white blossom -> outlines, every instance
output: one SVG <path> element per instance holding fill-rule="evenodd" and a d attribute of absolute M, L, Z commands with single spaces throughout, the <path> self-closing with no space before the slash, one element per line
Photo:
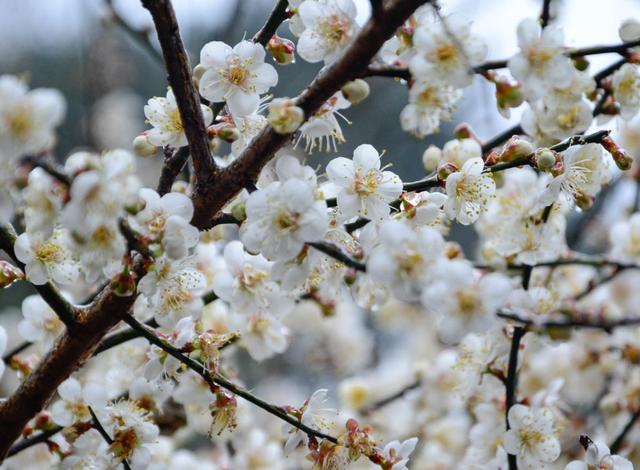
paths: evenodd
<path fill-rule="evenodd" d="M 489 201 L 493 196 L 496 190 L 496 186 L 492 176 L 483 172 L 485 166 L 481 158 L 473 158 L 466 161 L 459 172 L 455 172 L 449 175 L 446 180 L 446 184 L 447 200 L 445 204 L 445 211 L 448 217 L 457 219 L 461 224 L 468 225 L 476 221 L 482 212 L 484 212 Z"/>
<path fill-rule="evenodd" d="M 532 409 L 524 405 L 516 404 L 511 407 L 508 413 L 508 418 L 510 429 L 504 434 L 503 443 L 506 452 L 517 457 L 518 468 L 539 469 L 547 468 L 546 464 L 554 462 L 560 454 L 560 444 L 555 435 L 553 416 L 550 410 L 546 408 Z"/>

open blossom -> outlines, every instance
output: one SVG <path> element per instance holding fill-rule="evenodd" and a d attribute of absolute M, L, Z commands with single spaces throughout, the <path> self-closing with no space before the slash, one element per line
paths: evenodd
<path fill-rule="evenodd" d="M 189 223 L 193 215 L 193 204 L 189 197 L 181 193 L 172 192 L 161 196 L 153 190 L 148 188 L 142 188 L 139 193 L 146 206 L 131 220 L 135 228 L 145 235 L 150 236 L 155 242 L 160 242 L 165 251 L 166 255 L 174 259 L 184 258 L 187 254 L 189 249 L 195 246 L 199 239 L 198 229 Z"/>
<path fill-rule="evenodd" d="M 273 182 L 265 188 L 252 192 L 246 203 L 246 210 L 247 218 L 241 229 L 241 239 L 249 251 L 262 253 L 269 260 L 289 259 L 295 257 L 303 247 L 304 243 L 318 240 L 322 238 L 328 228 L 328 219 L 326 202 L 315 197 L 313 187 L 298 179 L 291 179 L 284 182 Z"/>
<path fill-rule="evenodd" d="M 169 146 L 175 148 L 183 147 L 187 145 L 187 140 L 180 114 L 178 109 L 173 91 L 169 88 L 165 97 L 155 97 L 150 99 L 144 109 L 144 113 L 147 120 L 153 127 L 151 130 L 147 131 L 146 136 L 149 142 L 156 146 Z M 200 105 L 204 121 L 205 126 L 210 125 L 213 120 L 213 115 L 211 110 L 208 106 Z"/>
<path fill-rule="evenodd" d="M 91 421 L 91 416 L 88 407 L 100 408 L 105 406 L 107 397 L 105 389 L 99 383 L 92 383 L 82 386 L 78 380 L 74 378 L 69 378 L 60 384 L 57 390 L 61 400 L 54 403 L 51 409 L 52 418 L 55 423 L 62 426 L 69 426 L 77 422 L 82 422 Z"/>
<path fill-rule="evenodd" d="M 391 470 L 407 470 L 408 468 L 409 457 L 414 450 L 418 442 L 418 438 L 414 437 L 401 442 L 396 440 L 388 443 L 384 448 L 382 454 L 385 460 L 385 464 L 390 465 L 383 468 L 388 468 Z"/>
<path fill-rule="evenodd" d="M 23 339 L 35 343 L 38 347 L 39 351 L 44 352 L 48 351 L 53 344 L 55 340 L 64 330 L 64 325 L 57 315 L 45 301 L 39 295 L 29 295 L 22 302 L 21 308 L 23 319 L 18 325 L 18 332 Z"/>
<path fill-rule="evenodd" d="M 506 452 L 512 455 L 516 455 L 518 467 L 529 469 L 542 469 L 557 459 L 560 454 L 560 444 L 554 433 L 554 424 L 552 412 L 546 408 L 532 409 L 524 405 L 516 404 L 511 407 L 508 414 L 510 429 L 504 434 L 503 443 Z"/>
<path fill-rule="evenodd" d="M 440 22 L 431 22 L 418 25 L 414 34 L 413 40 L 416 53 L 410 62 L 410 69 L 413 75 L 423 81 L 434 81 L 460 88 L 470 84 L 473 77 L 470 67 L 480 64 L 487 56 L 487 47 L 482 39 L 471 33 L 471 27 L 470 23 L 455 15 L 445 17 L 446 27 Z"/>
<path fill-rule="evenodd" d="M 495 193 L 496 186 L 492 176 L 483 172 L 484 166 L 482 159 L 478 158 L 473 158 L 465 162 L 461 170 L 449 175 L 446 180 L 446 190 L 448 198 L 445 204 L 445 210 L 447 215 L 451 218 L 457 219 L 461 224 L 468 225 L 476 221 L 482 212 L 486 210 L 486 206 Z"/>
<path fill-rule="evenodd" d="M 31 234 L 36 234 L 44 238 L 51 236 L 55 225 L 56 219 L 62 206 L 62 192 L 60 187 L 53 178 L 40 168 L 35 168 L 29 173 L 28 184 L 23 193 L 25 207 L 24 211 L 26 231 Z"/>
<path fill-rule="evenodd" d="M 627 459 L 618 455 L 612 455 L 609 449 L 605 443 L 600 441 L 592 442 L 589 438 L 589 443 L 587 447 L 584 461 L 571 461 L 563 470 L 588 470 L 595 469 L 618 470 L 633 470 L 633 464 Z"/>
<path fill-rule="evenodd" d="M 636 261 L 640 260 L 640 213 L 636 212 L 628 220 L 624 220 L 617 223 L 611 228 L 609 235 L 611 246 L 611 254 L 613 258 L 622 262 L 629 261 Z"/>
<path fill-rule="evenodd" d="M 338 118 L 346 119 L 339 111 L 350 107 L 350 102 L 343 96 L 342 92 L 339 91 L 326 101 L 299 129 L 300 135 L 296 144 L 301 140 L 305 140 L 305 151 L 311 153 L 316 147 L 321 151 L 337 150 L 337 143 L 341 144 L 345 142 L 344 136 Z"/>
<path fill-rule="evenodd" d="M 299 38 L 297 48 L 298 53 L 301 57 L 309 62 L 318 62 L 323 60 L 327 63 L 333 62 L 343 51 L 353 38 L 357 29 L 355 19 L 357 11 L 353 0 L 328 0 L 321 2 L 314 0 L 306 0 L 300 4 L 297 11 L 304 28 Z"/>
<path fill-rule="evenodd" d="M 292 306 L 291 300 L 280 289 L 277 283 L 272 280 L 270 274 L 272 264 L 260 255 L 255 256 L 245 252 L 242 243 L 238 241 L 232 241 L 225 246 L 224 257 L 227 269 L 218 273 L 214 281 L 213 291 L 222 299 L 231 304 L 232 308 L 239 312 L 249 314 L 260 309 L 271 309 L 283 313 L 287 312 Z"/>
<path fill-rule="evenodd" d="M 265 51 L 262 45 L 244 39 L 233 48 L 220 41 L 209 42 L 202 48 L 200 56 L 200 64 L 206 69 L 199 82 L 200 95 L 213 102 L 226 102 L 231 114 L 241 116 L 249 115 L 258 109 L 260 99 L 259 95 L 268 91 L 270 87 L 275 86 L 278 80 L 278 76 L 274 67 L 264 62 L 265 56 Z"/>
<path fill-rule="evenodd" d="M 327 165 L 327 173 L 329 180 L 341 188 L 337 197 L 338 207 L 345 218 L 349 219 L 357 215 L 374 220 L 381 220 L 387 218 L 389 214 L 389 203 L 398 198 L 402 191 L 402 181 L 395 173 L 381 170 L 380 156 L 374 147 L 364 143 L 354 150 L 353 161 L 341 156 L 333 160 Z"/>
<path fill-rule="evenodd" d="M 240 315 L 237 319 L 243 343 L 251 357 L 258 362 L 284 352 L 288 345 L 289 329 L 283 325 L 281 319 L 282 315 L 282 311 L 260 309 L 252 312 L 245 317 Z"/>
<path fill-rule="evenodd" d="M 281 447 L 276 441 L 270 440 L 268 435 L 264 432 L 258 429 L 252 429 L 249 433 L 246 441 L 234 457 L 233 468 L 239 470 L 284 470 L 285 464 Z"/>
<path fill-rule="evenodd" d="M 66 109 L 66 105 L 63 97 L 57 90 L 41 88 L 29 91 L 25 83 L 16 77 L 9 75 L 2 75 L 0 79 L 0 152 L 11 159 L 28 154 L 34 154 L 45 150 L 54 143 L 54 128 L 62 121 Z"/>
<path fill-rule="evenodd" d="M 636 64 L 625 63 L 620 69 L 613 74 L 612 79 L 613 94 L 620 107 L 620 114 L 624 120 L 630 120 L 637 114 L 640 109 L 640 68 Z"/>
<path fill-rule="evenodd" d="M 23 232 L 17 239 L 14 246 L 16 257 L 25 264 L 25 274 L 29 281 L 37 285 L 41 285 L 51 281 L 66 285 L 71 284 L 76 281 L 79 275 L 79 267 L 77 262 L 73 259 L 62 238 L 62 234 L 54 232 L 53 236 L 45 241 Z"/>
<path fill-rule="evenodd" d="M 320 430 L 326 430 L 330 425 L 331 416 L 337 414 L 335 410 L 324 407 L 328 399 L 327 395 L 328 391 L 325 389 L 319 389 L 314 392 L 309 399 L 307 399 L 301 407 L 293 412 L 298 421 L 307 426 Z M 306 446 L 309 440 L 309 436 L 303 431 L 286 424 L 285 429 L 289 435 L 284 447 L 284 454 L 288 455 L 302 443 Z"/>
<path fill-rule="evenodd" d="M 561 191 L 569 198 L 578 201 L 582 199 L 595 197 L 603 185 L 609 182 L 612 176 L 612 167 L 610 157 L 599 144 L 592 143 L 587 145 L 577 146 L 572 146 L 563 153 L 564 168 L 562 173 L 554 178 L 548 185 L 546 192 L 541 197 L 541 204 L 548 205 L 555 201 Z"/>
<path fill-rule="evenodd" d="M 438 330 L 443 341 L 450 343 L 458 342 L 468 333 L 481 333 L 490 329 L 496 322 L 495 312 L 504 302 L 512 289 L 512 285 L 508 278 L 499 273 L 493 273 L 480 277 L 475 273 L 471 263 L 461 260 L 439 262 L 433 272 L 434 280 L 425 287 L 421 299 L 426 311 L 438 314 L 439 321 Z"/>
<path fill-rule="evenodd" d="M 543 99 L 533 105 L 530 110 L 525 111 L 522 121 L 522 125 L 525 132 L 535 138 L 540 144 L 553 143 L 583 132 L 589 127 L 593 119 L 591 106 L 585 98 L 573 101 L 567 101 L 552 99 Z"/>
<path fill-rule="evenodd" d="M 520 51 L 508 61 L 508 67 L 515 78 L 523 84 L 526 95 L 533 99 L 543 96 L 546 90 L 553 86 L 562 88 L 572 80 L 575 70 L 569 58 L 563 55 L 563 47 L 564 37 L 560 28 L 555 25 L 550 25 L 543 29 L 535 19 L 525 19 L 518 26 L 517 32 Z"/>
<path fill-rule="evenodd" d="M 451 121 L 457 102 L 462 96 L 462 91 L 447 84 L 439 84 L 424 80 L 418 80 L 412 86 L 409 92 L 409 102 L 400 113 L 400 121 L 403 129 L 421 138 L 438 131 L 441 121 Z"/>
<path fill-rule="evenodd" d="M 413 230 L 408 223 L 391 220 L 383 223 L 380 229 L 378 244 L 372 251 L 367 263 L 367 271 L 374 280 L 390 288 L 396 297 L 409 302 L 418 300 L 429 273 L 435 262 L 443 256 L 444 246 L 444 239 L 438 231 L 429 227 L 423 227 Z"/>

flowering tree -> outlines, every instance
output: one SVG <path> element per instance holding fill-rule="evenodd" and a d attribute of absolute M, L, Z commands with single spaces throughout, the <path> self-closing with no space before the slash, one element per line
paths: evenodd
<path fill-rule="evenodd" d="M 353 0 L 279 0 L 259 33 L 232 46 L 216 40 L 203 45 L 197 66 L 190 65 L 170 0 L 142 0 L 154 22 L 169 82 L 167 96 L 151 98 L 143 110 L 151 128 L 131 144 L 138 157 L 165 155 L 157 189 L 143 188 L 135 171 L 135 157 L 126 150 L 72 153 L 61 167 L 51 156 L 57 127 L 65 115 L 65 100 L 53 89 L 30 89 L 16 76 L 0 76 L 0 160 L 2 164 L 0 247 L 9 258 L 0 265 L 2 287 L 25 280 L 37 291 L 24 300 L 18 332 L 23 341 L 8 351 L 6 330 L 0 326 L 0 374 L 17 374 L 21 384 L 0 403 L 0 459 L 4 468 L 265 469 L 308 468 L 444 469 L 632 468 L 638 454 L 640 406 L 638 316 L 634 288 L 640 281 L 640 176 L 632 158 L 610 136 L 614 121 L 633 154 L 639 152 L 640 68 L 640 23 L 632 19 L 621 24 L 619 45 L 566 49 L 560 24 L 550 23 L 551 1 L 544 1 L 539 19 L 524 19 L 516 28 L 520 52 L 505 61 L 486 62 L 487 46 L 464 20 L 442 13 L 435 0 L 372 0 L 372 18 L 359 26 Z M 383 163 L 384 153 L 364 142 L 349 157 L 337 156 L 315 171 L 293 153 L 295 147 L 341 154 L 341 111 L 369 97 L 368 76 L 390 77 L 389 87 L 408 86 L 409 100 L 399 117 L 403 129 L 419 138 L 437 132 L 477 73 L 494 85 L 499 113 L 524 105 L 522 123 L 483 143 L 463 124 L 442 149 L 430 145 L 422 157 L 426 175 L 405 183 Z M 297 342 L 330 355 L 351 377 L 340 382 L 341 411 L 327 408 L 331 393 L 323 388 L 295 404 L 264 400 L 243 383 L 242 349 L 255 364 L 282 354 Z M 295 51 L 304 61 L 325 63 L 317 78 L 295 98 L 266 96 L 278 80 L 277 66 L 292 64 Z M 398 330 L 405 353 L 370 364 L 372 328 Z M 608 252 L 591 256 L 573 250 L 599 220 L 610 226 Z M 480 240 L 473 261 L 448 236 L 451 224 L 473 225 Z M 586 58 L 595 54 L 617 54 L 620 59 L 593 75 Z M 605 198 L 630 183 L 632 196 L 609 206 Z M 207 433 L 212 442 L 199 456 L 189 438 Z M 275 34 L 286 21 L 298 44 Z M 365 326 L 361 311 L 371 312 L 373 326 Z M 331 356 L 336 343 L 347 353 Z"/>

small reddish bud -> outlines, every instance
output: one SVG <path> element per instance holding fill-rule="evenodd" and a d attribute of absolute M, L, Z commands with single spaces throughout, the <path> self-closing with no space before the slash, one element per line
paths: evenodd
<path fill-rule="evenodd" d="M 620 170 L 625 171 L 630 169 L 633 163 L 633 159 L 627 152 L 608 136 L 605 136 L 601 141 L 601 145 L 610 153 L 616 164 Z"/>
<path fill-rule="evenodd" d="M 445 162 L 439 166 L 437 170 L 437 174 L 439 179 L 443 181 L 445 181 L 449 175 L 458 171 L 459 170 L 455 164 L 451 162 Z"/>
<path fill-rule="evenodd" d="M 0 259 L 0 288 L 5 288 L 11 286 L 15 282 L 19 280 L 24 280 L 24 273 L 20 269 L 8 262 Z"/>
<path fill-rule="evenodd" d="M 505 145 L 500 155 L 500 161 L 507 162 L 511 162 L 526 157 L 534 152 L 534 147 L 529 141 L 513 135 Z"/>
<path fill-rule="evenodd" d="M 272 55 L 275 61 L 280 65 L 287 65 L 295 62 L 295 45 L 291 40 L 274 35 L 267 44 L 266 48 Z"/>

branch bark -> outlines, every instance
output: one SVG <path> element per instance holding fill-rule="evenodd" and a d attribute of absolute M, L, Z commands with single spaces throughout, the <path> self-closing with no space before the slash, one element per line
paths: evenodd
<path fill-rule="evenodd" d="M 193 83 L 189 59 L 181 38 L 176 17 L 170 0 L 142 0 L 143 6 L 151 13 L 162 50 L 169 83 L 173 91 L 180 114 L 182 124 L 187 138 L 196 176 L 196 182 L 195 193 L 199 192 L 201 185 L 206 184 L 215 170 L 216 166 L 209 149 L 208 140 L 200 105 L 199 95 Z"/>
<path fill-rule="evenodd" d="M 318 76 L 304 92 L 297 98 L 296 103 L 304 112 L 307 119 L 315 113 L 323 104 L 328 99 L 348 81 L 358 76 L 360 71 L 364 70 L 383 44 L 419 6 L 428 0 L 394 0 L 384 10 L 383 20 L 379 21 L 372 17 L 364 26 L 351 45 L 347 47 L 343 55 Z M 218 212 L 239 192 L 250 183 L 256 180 L 261 170 L 277 151 L 291 139 L 291 134 L 282 135 L 277 133 L 269 125 L 258 135 L 232 164 L 214 174 L 206 185 L 202 186 L 194 199 L 195 214 L 192 223 L 201 229 L 209 229 Z"/>

